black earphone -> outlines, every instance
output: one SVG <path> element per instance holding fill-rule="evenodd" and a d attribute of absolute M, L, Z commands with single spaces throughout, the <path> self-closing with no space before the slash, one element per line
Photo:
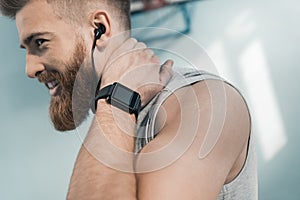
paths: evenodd
<path fill-rule="evenodd" d="M 100 23 L 98 28 L 94 30 L 95 38 L 96 40 L 100 39 L 101 35 L 105 33 L 106 31 L 106 27 L 102 24 Z"/>
<path fill-rule="evenodd" d="M 92 92 L 94 90 L 95 92 L 95 94 L 96 96 L 98 89 L 99 91 L 101 80 L 96 80 L 98 79 L 97 77 L 97 73 L 95 68 L 94 57 L 94 52 L 96 45 L 97 40 L 101 38 L 101 37 L 106 31 L 106 27 L 102 24 L 100 23 L 98 28 L 94 30 L 94 39 L 92 47 L 91 56 L 92 66 L 94 73 L 94 80 L 95 84 L 97 81 L 97 85 L 95 85 L 95 88 L 92 88 Z M 91 102 L 93 103 L 94 101 L 94 97 L 93 97 Z"/>
<path fill-rule="evenodd" d="M 104 34 L 106 31 L 106 27 L 102 24 L 100 23 L 98 28 L 94 30 L 94 39 L 92 49 L 94 49 L 96 45 L 97 40 L 101 38 L 102 34 Z"/>

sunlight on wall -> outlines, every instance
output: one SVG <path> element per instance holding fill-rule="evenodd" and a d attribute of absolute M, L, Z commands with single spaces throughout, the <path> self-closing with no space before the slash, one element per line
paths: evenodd
<path fill-rule="evenodd" d="M 235 17 L 230 25 L 226 28 L 224 38 L 218 39 L 208 48 L 209 55 L 211 56 L 218 69 L 221 76 L 231 81 L 234 73 L 240 72 L 240 75 L 245 85 L 245 90 L 248 94 L 248 99 L 251 106 L 252 119 L 258 132 L 255 134 L 259 141 L 261 147 L 263 158 L 267 161 L 271 160 L 287 143 L 287 138 L 283 122 L 275 94 L 266 59 L 262 43 L 254 35 L 257 28 L 255 21 L 255 14 L 250 10 L 245 10 Z M 227 53 L 235 52 L 232 49 L 226 50 L 227 44 L 231 44 L 228 46 L 237 50 L 236 52 L 242 53 L 239 55 L 233 55 L 240 58 L 237 61 L 229 62 Z M 235 64 L 238 66 L 238 70 L 232 68 L 231 64 Z M 242 41 L 248 41 L 245 43 Z"/>
<path fill-rule="evenodd" d="M 258 129 L 258 134 L 256 134 L 260 142 L 263 155 L 266 161 L 271 160 L 285 145 L 287 141 L 285 130 L 276 99 L 273 87 L 272 82 L 268 68 L 265 58 L 263 47 L 259 40 L 254 40 L 245 50 L 242 54 L 240 58 L 241 74 L 245 83 L 250 101 L 252 106 L 252 113 L 254 121 L 257 125 Z"/>

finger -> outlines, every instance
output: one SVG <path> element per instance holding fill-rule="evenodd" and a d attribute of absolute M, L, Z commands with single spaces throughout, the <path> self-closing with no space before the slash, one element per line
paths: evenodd
<path fill-rule="evenodd" d="M 144 50 L 144 54 L 145 53 L 151 58 L 153 55 L 154 57 L 154 53 L 153 50 L 149 48 L 145 48 Z"/>
<path fill-rule="evenodd" d="M 121 49 L 128 50 L 134 49 L 139 42 L 134 38 L 131 38 L 127 39 L 123 45 L 122 45 L 120 49 L 123 50 Z"/>
<path fill-rule="evenodd" d="M 165 86 L 171 78 L 173 73 L 173 72 L 172 68 L 174 63 L 172 60 L 168 60 L 161 66 L 160 71 L 160 82 Z"/>
<path fill-rule="evenodd" d="M 167 73 L 172 74 L 172 68 L 174 64 L 174 61 L 172 60 L 168 60 L 163 64 L 162 64 L 160 69 L 160 73 L 164 73 L 169 72 Z"/>
<path fill-rule="evenodd" d="M 139 42 L 138 42 L 135 47 L 135 49 L 146 49 L 147 47 L 145 43 Z"/>
<path fill-rule="evenodd" d="M 161 61 L 160 58 L 153 53 L 151 60 L 151 62 L 158 65 L 159 68 Z M 160 68 L 162 67 L 160 67 L 159 70 L 162 70 Z"/>

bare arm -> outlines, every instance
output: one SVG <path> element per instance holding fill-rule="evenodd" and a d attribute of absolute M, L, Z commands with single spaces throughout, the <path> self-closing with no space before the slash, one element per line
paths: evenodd
<path fill-rule="evenodd" d="M 129 152 L 133 152 L 133 138 L 124 133 L 116 124 L 111 111 L 111 106 L 101 100 L 98 105 L 98 112 L 93 122 L 85 142 L 82 146 L 79 153 L 74 169 L 69 189 L 68 199 L 128 199 L 132 200 L 136 199 L 135 174 L 123 172 L 106 166 L 105 161 L 101 160 L 103 156 L 107 158 L 117 166 L 120 164 L 126 164 L 130 167 L 133 161 L 129 158 L 125 159 L 113 154 L 112 152 L 108 152 L 109 147 L 107 144 L 103 144 L 103 136 L 114 145 Z M 135 117 L 125 113 L 129 119 L 135 120 L 132 118 Z"/>
<path fill-rule="evenodd" d="M 136 199 L 136 181 L 133 169 L 134 134 L 135 128 L 135 116 L 131 115 L 109 105 L 103 100 L 98 100 L 98 108 L 88 134 L 81 148 L 76 161 L 69 188 L 67 199 L 83 200 L 96 199 L 113 199 L 132 200 Z M 101 87 L 103 87 L 117 81 L 130 88 L 139 92 L 141 96 L 142 104 L 144 105 L 159 92 L 171 77 L 170 71 L 173 64 L 170 60 L 164 63 L 162 69 L 159 63 L 159 59 L 143 43 L 139 43 L 133 39 L 129 39 L 120 47 L 112 61 L 105 66 L 101 81 Z"/>
<path fill-rule="evenodd" d="M 209 121 L 211 118 L 211 108 L 214 103 L 210 98 L 203 83 L 198 83 L 188 89 L 182 89 L 168 99 L 163 105 L 166 112 L 162 117 L 165 122 L 159 136 L 151 142 L 143 149 L 142 153 L 147 153 L 156 151 L 170 143 L 178 132 L 178 121 L 182 116 L 178 115 L 180 108 L 179 101 L 189 99 L 191 90 L 196 93 L 196 100 L 201 106 L 196 112 L 200 111 L 199 126 L 197 130 L 196 136 L 191 145 L 182 156 L 163 168 L 147 173 L 142 173 L 138 174 L 137 183 L 134 175 L 130 173 L 124 173 L 107 167 L 96 160 L 83 148 L 80 153 L 76 164 L 70 189 L 72 195 L 72 188 L 75 188 L 76 193 L 73 193 L 77 199 L 107 199 L 128 199 L 132 200 L 137 199 L 202 199 L 215 199 L 220 191 L 221 187 L 226 183 L 232 181 L 242 168 L 246 156 L 247 142 L 249 134 L 249 121 L 247 108 L 238 93 L 228 86 L 226 86 L 226 116 L 223 129 L 217 143 L 208 155 L 201 159 L 199 157 L 199 150 L 203 142 L 208 129 Z M 110 126 L 104 126 L 111 130 L 116 129 L 117 131 L 112 135 L 107 135 L 111 141 L 115 139 L 117 144 L 121 147 L 131 149 L 133 140 L 129 137 L 124 137 L 124 135 L 116 125 L 114 121 Z M 111 113 L 106 104 L 102 107 L 105 114 L 109 118 L 98 118 L 103 120 L 104 125 L 108 125 L 111 118 Z M 142 171 L 143 163 L 143 154 L 138 159 L 137 169 Z M 107 149 L 101 149 L 103 146 L 99 140 L 96 148 L 106 153 Z M 120 158 L 116 158 L 116 162 L 123 166 L 124 159 Z M 195 113 L 191 113 L 189 121 L 195 120 Z M 180 144 L 173 149 L 172 153 L 180 148 Z M 86 140 L 93 139 L 92 145 L 95 141 L 93 135 Z M 125 166 L 127 161 L 131 163 L 131 159 L 125 159 Z M 187 108 L 190 107 L 185 100 Z M 172 154 L 164 154 L 167 156 L 172 156 Z"/>

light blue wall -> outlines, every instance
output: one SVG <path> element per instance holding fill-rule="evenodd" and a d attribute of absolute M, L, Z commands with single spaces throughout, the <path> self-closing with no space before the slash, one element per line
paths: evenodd
<path fill-rule="evenodd" d="M 7 200 L 26 199 L 31 200 L 46 199 L 50 200 L 57 199 L 64 199 L 75 159 L 80 145 L 80 142 L 74 134 L 67 133 L 63 134 L 55 132 L 51 126 L 48 114 L 49 95 L 45 87 L 40 84 L 35 80 L 29 80 L 25 75 L 25 52 L 19 48 L 19 44 L 15 23 L 2 17 L 0 19 L 0 61 L 0 89 L 1 93 L 0 98 L 0 178 L 0 199 Z"/>
<path fill-rule="evenodd" d="M 259 162 L 259 199 L 267 200 L 284 199 L 298 199 L 300 182 L 300 161 L 298 144 L 300 140 L 298 124 L 299 102 L 300 93 L 298 88 L 299 82 L 300 66 L 300 30 L 299 26 L 300 12 L 300 2 L 295 0 L 260 1 L 226 0 L 211 0 L 192 4 L 188 8 L 191 18 L 191 32 L 187 35 L 203 46 L 216 64 L 219 71 L 222 75 L 238 86 L 247 98 L 254 115 L 254 124 L 253 129 L 256 137 Z M 50 199 L 64 199 L 72 169 L 78 151 L 80 147 L 80 141 L 74 133 L 59 133 L 53 130 L 48 115 L 49 96 L 47 90 L 35 80 L 30 80 L 25 77 L 25 52 L 19 49 L 19 42 L 14 23 L 0 16 L 0 93 L 0 199 L 26 199 L 31 200 Z M 166 49 L 180 48 L 190 55 L 197 56 L 181 38 L 152 42 L 151 46 L 159 44 Z M 171 10 L 161 10 L 153 14 L 134 16 L 133 23 L 134 28 L 152 24 L 158 16 L 162 16 Z M 172 29 L 180 29 L 183 25 L 180 15 L 176 11 L 171 9 L 174 13 L 173 18 L 163 18 L 161 26 Z M 177 66 L 183 62 L 177 57 Z M 201 62 L 195 58 L 195 62 Z"/>

